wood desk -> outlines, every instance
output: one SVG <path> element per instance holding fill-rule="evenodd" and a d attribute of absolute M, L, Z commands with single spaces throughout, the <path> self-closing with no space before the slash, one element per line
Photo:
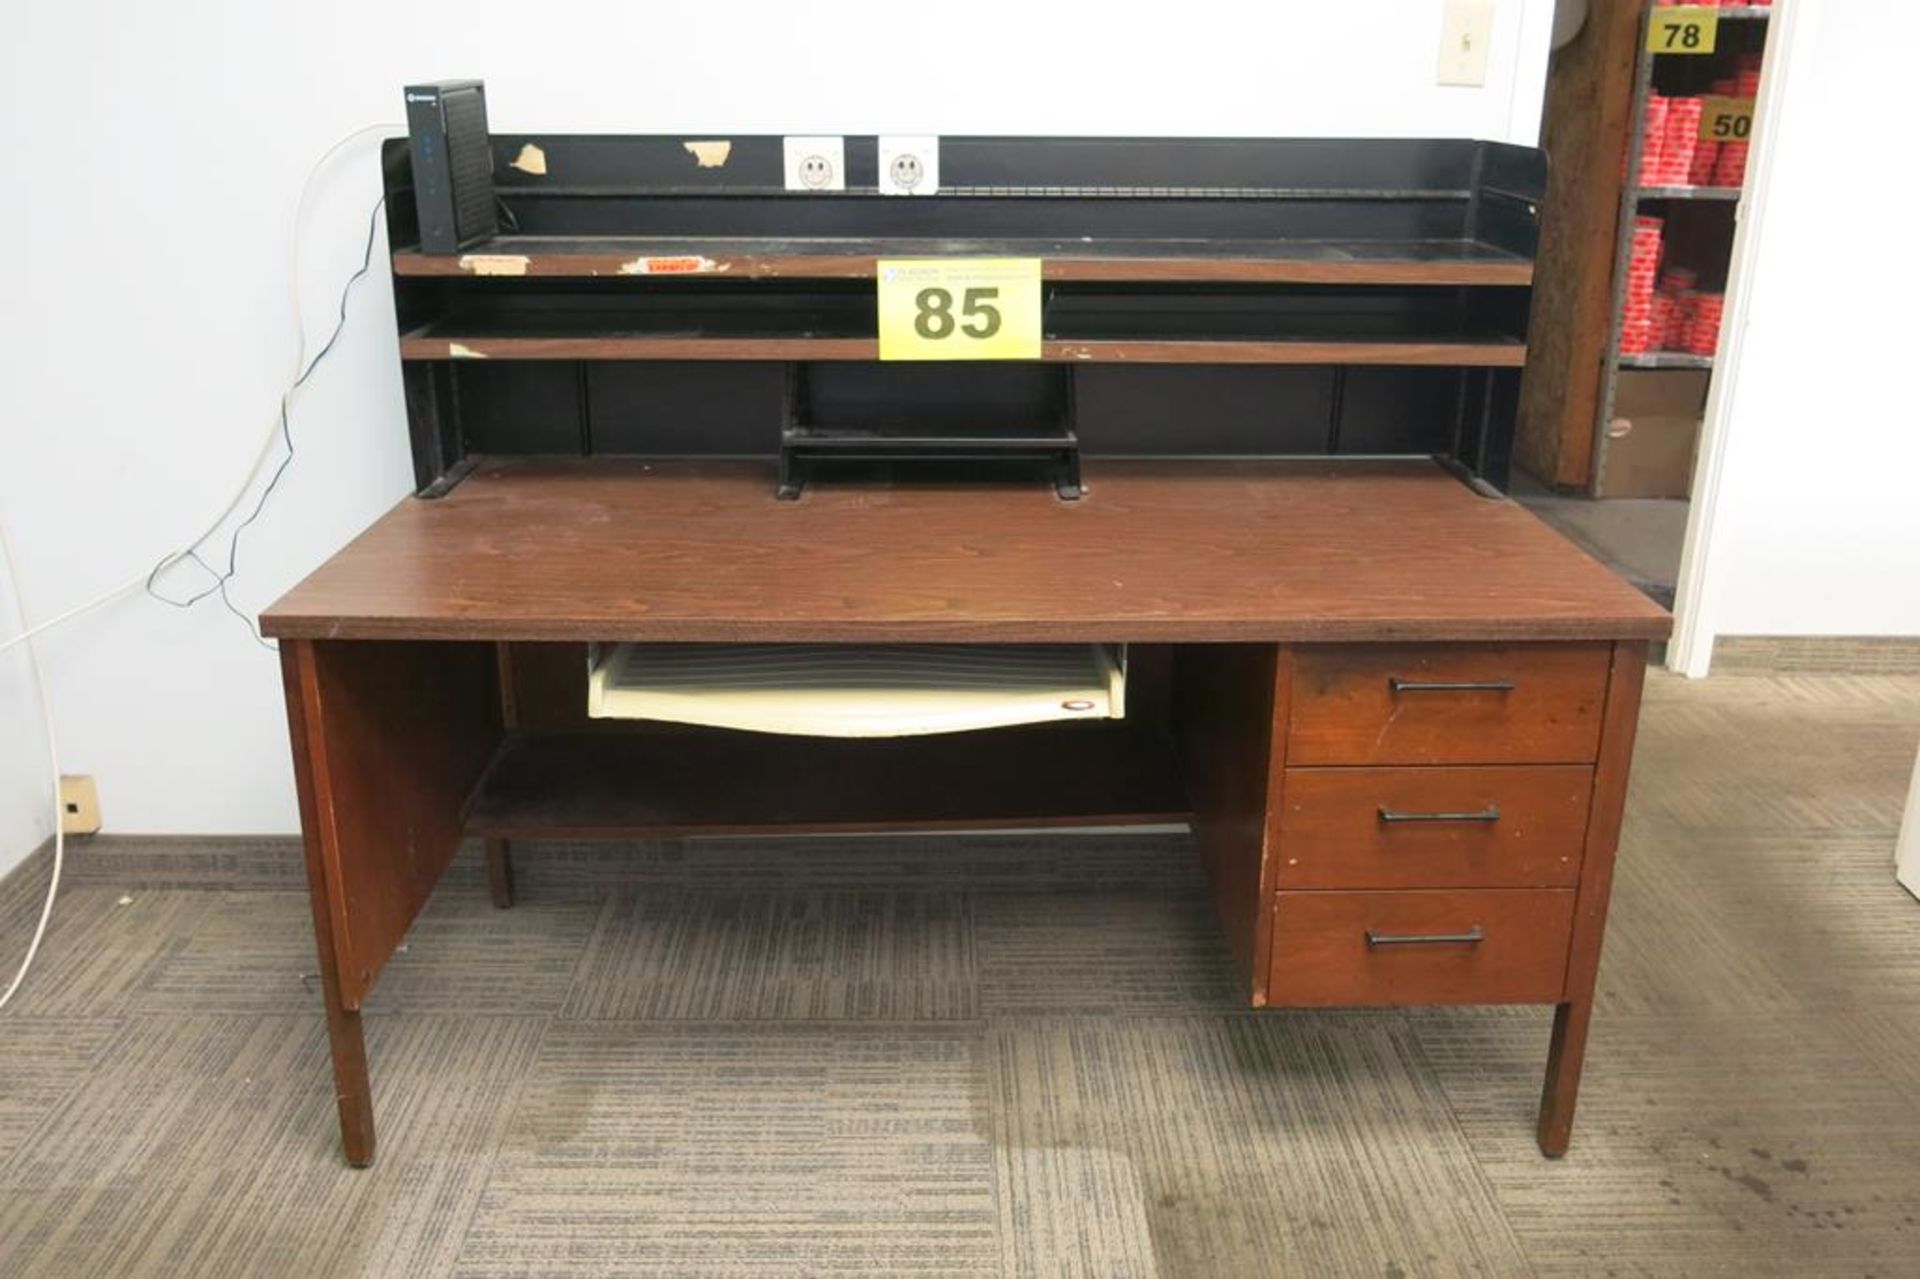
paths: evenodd
<path fill-rule="evenodd" d="M 1557 1005 L 1538 1138 L 1550 1156 L 1567 1148 L 1648 644 L 1668 634 L 1668 615 L 1509 500 L 1480 496 L 1434 464 L 1410 462 L 1089 462 L 1085 498 L 1063 503 L 1044 487 L 818 485 L 794 503 L 774 499 L 770 462 L 484 461 L 444 499 L 406 499 L 266 612 L 262 628 L 280 639 L 345 1157 L 370 1162 L 375 1142 L 359 1010 L 465 836 L 486 837 L 496 903 L 511 902 L 510 837 L 627 838 L 649 834 L 1191 821 L 1253 1006 L 1525 1002 Z M 640 724 L 610 725 L 585 719 L 585 641 L 1108 641 L 1135 645 L 1128 719 L 922 738 L 824 742 Z"/>

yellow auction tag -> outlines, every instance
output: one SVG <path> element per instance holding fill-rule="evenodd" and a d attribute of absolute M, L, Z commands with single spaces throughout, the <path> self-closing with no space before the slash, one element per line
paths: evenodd
<path fill-rule="evenodd" d="M 1041 260 L 1037 259 L 881 259 L 876 265 L 879 354 L 881 360 L 1039 359 L 1042 340 Z"/>
<path fill-rule="evenodd" d="M 1714 52 L 1717 34 L 1718 14 L 1715 7 L 1657 7 L 1652 10 L 1648 28 L 1648 51 L 1658 54 L 1704 55 Z"/>
<path fill-rule="evenodd" d="M 1754 99 L 1710 96 L 1704 99 L 1699 134 L 1699 138 L 1706 141 L 1749 142 L 1753 126 Z"/>

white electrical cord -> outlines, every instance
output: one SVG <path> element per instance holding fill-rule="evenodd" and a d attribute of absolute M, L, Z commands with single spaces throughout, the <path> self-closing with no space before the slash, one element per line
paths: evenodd
<path fill-rule="evenodd" d="M 155 565 L 85 603 L 69 609 L 0 643 L 0 654 L 135 589 L 175 567 L 215 533 L 240 506 L 267 459 L 280 432 L 280 411 L 275 412 L 259 449 L 228 501 L 202 532 L 176 550 L 162 557 Z M 284 384 L 291 388 L 307 366 L 308 335 L 299 290 L 300 245 L 307 206 L 315 180 L 334 156 L 367 133 L 403 131 L 405 126 L 393 123 L 376 123 L 358 128 L 336 140 L 312 165 L 302 183 L 293 216 L 289 284 L 296 336 L 293 364 Z M 286 407 L 284 396 L 279 408 Z"/>
<path fill-rule="evenodd" d="M 34 637 L 138 588 L 189 557 L 229 519 L 242 503 L 269 456 L 291 398 L 308 366 L 308 337 L 299 287 L 300 251 L 306 208 L 316 178 L 335 155 L 368 133 L 404 131 L 402 124 L 378 123 L 360 127 L 341 137 L 315 160 L 302 183 L 293 216 L 289 285 L 296 335 L 293 363 L 275 414 L 258 451 L 232 495 L 205 529 L 188 543 L 163 557 L 156 565 L 84 603 L 68 609 L 36 625 L 28 619 L 21 579 L 12 556 L 4 519 L 0 517 L 0 560 L 14 591 L 22 632 L 0 643 L 0 655 L 25 644 L 46 735 L 53 790 L 54 842 L 52 873 L 39 919 L 20 967 L 0 998 L 0 1009 L 10 1001 L 26 977 L 44 937 L 57 894 L 64 858 L 64 832 L 61 775 L 53 717 L 44 674 Z"/>
<path fill-rule="evenodd" d="M 36 647 L 32 642 L 33 628 L 29 625 L 21 580 L 13 557 L 4 519 L 0 517 L 0 562 L 13 589 L 16 609 L 23 627 L 31 675 L 44 726 L 53 781 L 54 843 L 52 872 L 44 902 L 28 948 L 13 979 L 0 996 L 0 1010 L 8 1004 L 24 980 L 45 935 L 59 884 L 64 858 L 63 798 L 61 792 L 61 777 L 54 723 L 46 687 L 46 680 Z"/>

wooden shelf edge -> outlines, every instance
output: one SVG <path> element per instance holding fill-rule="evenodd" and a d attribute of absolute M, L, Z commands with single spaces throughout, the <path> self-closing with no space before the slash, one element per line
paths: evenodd
<path fill-rule="evenodd" d="M 706 834 L 867 832 L 918 829 L 976 830 L 1189 821 L 1192 813 L 1171 744 L 1132 720 L 1104 724 L 1015 728 L 909 738 L 831 739 L 680 728 L 509 735 L 468 800 L 465 833 L 477 837 L 607 839 Z"/>
<path fill-rule="evenodd" d="M 1375 341 L 1129 340 L 1049 340 L 1042 344 L 1042 363 L 1253 364 L 1279 365 L 1330 364 L 1456 367 L 1523 367 L 1527 348 L 1522 342 Z M 513 360 L 872 361 L 880 358 L 876 339 L 860 338 L 521 337 L 427 336 L 415 333 L 401 338 L 401 356 L 406 361 Z"/>
<path fill-rule="evenodd" d="M 1075 619 L 1071 621 L 985 620 L 917 618 L 843 623 L 746 622 L 724 619 L 554 619 L 536 622 L 488 622 L 486 639 L 505 642 L 853 643 L 857 642 L 1218 643 L 1486 642 L 1664 640 L 1671 634 L 1672 618 L 1664 613 L 1509 621 L 1481 618 L 1411 618 L 1394 622 L 1326 618 L 1292 622 Z M 473 638 L 471 625 L 371 616 L 316 615 L 269 610 L 260 617 L 262 633 L 269 638 L 329 640 L 453 640 Z"/>
<path fill-rule="evenodd" d="M 483 244 L 464 254 L 431 255 L 408 249 L 392 254 L 393 274 L 404 277 L 594 279 L 764 279 L 867 280 L 874 279 L 876 255 L 819 253 L 785 254 L 728 253 L 697 245 L 682 253 L 590 252 L 519 253 L 510 245 L 491 251 Z M 1054 282 L 1249 283 L 1528 286 L 1533 282 L 1534 264 L 1528 259 L 1430 262 L 1414 260 L 1355 261 L 1269 258 L 1146 258 L 1049 256 L 1042 253 L 1043 279 Z"/>

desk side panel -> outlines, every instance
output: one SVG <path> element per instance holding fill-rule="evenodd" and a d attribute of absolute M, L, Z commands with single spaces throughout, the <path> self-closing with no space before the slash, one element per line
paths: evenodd
<path fill-rule="evenodd" d="M 1284 725 L 1291 660 L 1274 645 L 1186 645 L 1175 650 L 1173 712 L 1183 769 L 1194 812 L 1193 824 L 1221 923 L 1253 1004 L 1263 1003 L 1270 913 L 1260 907 L 1267 899 L 1267 857 L 1285 745 Z"/>
<path fill-rule="evenodd" d="M 460 845 L 465 804 L 503 737 L 494 646 L 480 643 L 294 642 L 289 664 L 290 725 L 303 739 L 295 748 L 305 839 L 320 868 L 312 890 L 323 895 L 342 1005 L 356 1010 L 447 868 Z"/>

